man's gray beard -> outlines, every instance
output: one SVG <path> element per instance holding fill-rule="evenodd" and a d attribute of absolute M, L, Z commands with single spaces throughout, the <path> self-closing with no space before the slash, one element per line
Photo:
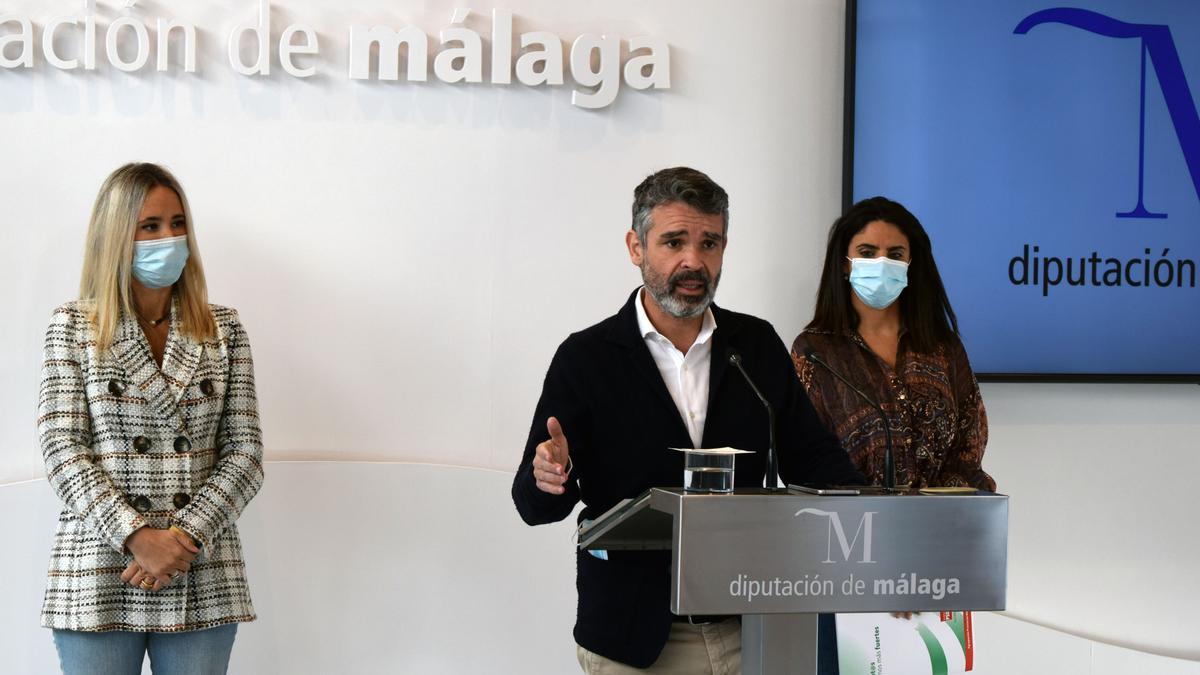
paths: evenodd
<path fill-rule="evenodd" d="M 641 267 L 644 285 L 656 302 L 666 313 L 675 318 L 682 319 L 693 318 L 702 314 L 708 309 L 712 302 L 720 279 L 720 273 L 714 278 L 707 282 L 705 295 L 694 302 L 675 297 L 670 291 L 671 283 L 669 279 L 665 280 L 654 276 L 644 263 Z"/>

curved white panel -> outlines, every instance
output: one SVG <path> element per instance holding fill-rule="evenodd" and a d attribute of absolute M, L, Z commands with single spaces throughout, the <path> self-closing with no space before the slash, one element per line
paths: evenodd
<path fill-rule="evenodd" d="M 519 518 L 509 496 L 510 473 L 424 465 L 388 464 L 283 463 L 270 466 L 270 489 L 244 524 L 253 593 L 264 620 L 245 631 L 258 633 L 250 648 L 239 651 L 237 665 L 240 672 L 366 672 L 384 667 L 393 672 L 431 673 L 565 671 L 573 666 L 574 576 L 573 521 L 545 528 L 529 528 Z"/>
<path fill-rule="evenodd" d="M 253 597 L 261 619 L 240 628 L 231 673 L 371 673 L 375 672 L 559 674 L 576 671 L 571 633 L 575 604 L 572 522 L 531 528 L 521 522 L 510 502 L 510 473 L 434 465 L 311 462 L 267 464 L 267 483 L 241 520 Z M 45 566 L 58 505 L 45 482 L 37 481 L 0 487 L 0 537 L 9 553 L 0 558 L 0 650 L 12 672 L 53 672 L 57 665 L 49 632 L 37 626 Z M 975 617 L 979 675 L 1117 675 L 1121 673 L 1200 675 L 1200 664 L 1111 646 L 1004 616 L 984 613 Z"/>
<path fill-rule="evenodd" d="M 972 675 L 1200 675 L 1200 662 L 1166 657 L 1102 643 L 1017 619 L 1007 614 L 976 613 L 974 627 L 976 654 L 976 665 Z"/>
<path fill-rule="evenodd" d="M 345 463 L 269 463 L 264 488 L 240 519 L 252 594 L 260 619 L 240 627 L 231 667 L 233 673 L 522 673 L 564 673 L 577 669 L 571 632 L 575 610 L 573 521 L 531 529 L 520 520 L 509 498 L 510 473 L 430 465 Z M 8 551 L 0 559 L 0 653 L 6 654 L 5 672 L 54 673 L 57 665 L 49 631 L 37 626 L 49 544 L 57 514 L 56 499 L 43 481 L 0 487 L 0 537 Z"/>
<path fill-rule="evenodd" d="M 1195 439 L 1200 437 L 1200 387 L 1193 385 L 1052 385 L 988 384 L 982 389 L 992 426 L 985 466 L 997 479 L 1000 491 L 1010 495 L 1009 586 L 1007 611 L 1017 617 L 1108 643 L 1188 659 L 1200 659 L 1200 575 L 1194 573 L 1200 554 L 1191 477 L 1200 474 L 1200 452 Z"/>

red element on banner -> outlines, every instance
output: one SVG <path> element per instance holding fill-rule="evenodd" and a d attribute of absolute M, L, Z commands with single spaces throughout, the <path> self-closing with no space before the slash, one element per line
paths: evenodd
<path fill-rule="evenodd" d="M 953 619 L 953 612 L 944 612 L 944 611 L 939 614 L 940 621 L 945 622 L 949 621 Z"/>
<path fill-rule="evenodd" d="M 968 611 L 963 612 L 964 630 L 964 644 L 965 670 L 969 671 L 973 670 L 973 640 L 972 613 Z"/>

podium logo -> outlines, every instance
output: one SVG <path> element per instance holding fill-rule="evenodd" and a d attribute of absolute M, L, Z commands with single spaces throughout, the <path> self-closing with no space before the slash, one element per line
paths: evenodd
<path fill-rule="evenodd" d="M 877 512 L 865 512 L 859 522 L 852 539 L 847 539 L 846 533 L 838 513 L 814 508 L 803 508 L 795 513 L 796 518 L 805 514 L 828 518 L 827 556 L 823 563 L 835 563 L 833 556 L 835 538 L 842 557 L 842 561 L 849 562 L 861 535 L 861 558 L 856 562 L 863 563 L 876 563 L 872 558 L 873 517 Z"/>

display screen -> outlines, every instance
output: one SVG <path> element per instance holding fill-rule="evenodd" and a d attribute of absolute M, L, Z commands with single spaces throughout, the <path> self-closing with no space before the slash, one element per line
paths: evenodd
<path fill-rule="evenodd" d="M 974 369 L 983 377 L 1179 379 L 1200 380 L 1200 124 L 1195 91 L 1200 91 L 1200 1 L 1080 1 L 1065 9 L 1052 1 L 858 0 L 849 7 L 848 28 L 853 80 L 847 118 L 852 121 L 852 149 L 848 146 L 849 197 L 855 200 L 881 194 L 904 204 L 926 227 Z"/>

